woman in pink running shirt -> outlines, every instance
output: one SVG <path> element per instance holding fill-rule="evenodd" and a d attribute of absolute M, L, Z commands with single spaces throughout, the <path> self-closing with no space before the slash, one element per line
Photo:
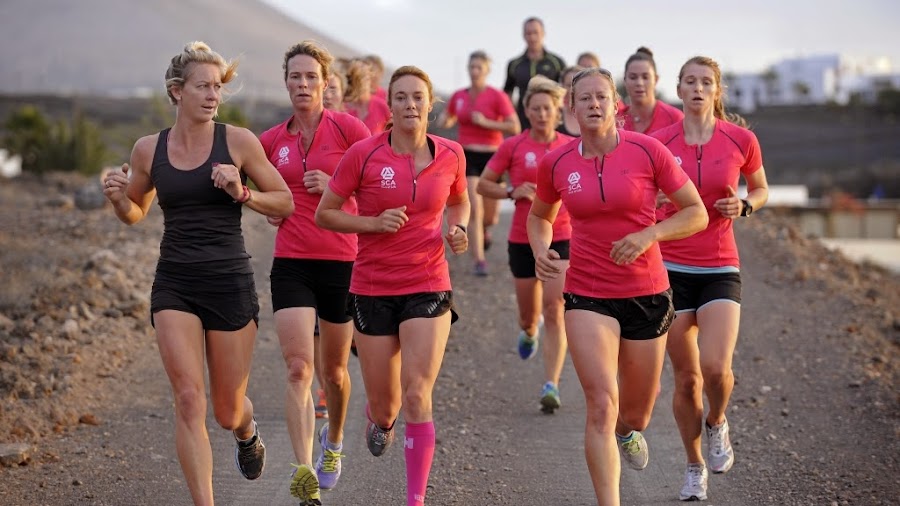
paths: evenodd
<path fill-rule="evenodd" d="M 355 336 L 368 401 L 366 439 L 372 455 L 381 456 L 394 440 L 394 425 L 402 404 L 405 422 L 405 448 L 408 506 L 422 506 L 435 448 L 435 434 L 432 411 L 432 394 L 453 319 L 451 286 L 443 239 L 455 254 L 464 254 L 468 243 L 465 224 L 469 217 L 464 155 L 459 143 L 427 134 L 428 116 L 435 101 L 430 77 L 417 67 L 405 66 L 394 71 L 388 89 L 394 127 L 352 146 L 343 158 L 320 203 L 316 217 L 320 227 L 340 232 L 359 234 L 359 251 L 352 275 L 350 305 L 356 329 Z M 354 194 L 360 207 L 358 215 L 349 214 L 340 208 Z M 445 209 L 449 231 L 442 236 Z"/>
<path fill-rule="evenodd" d="M 643 470 L 649 459 L 647 443 L 639 431 L 648 425 L 656 397 L 665 351 L 666 333 L 674 315 L 668 280 L 657 242 L 684 238 L 705 228 L 708 219 L 696 189 L 665 147 L 652 137 L 616 129 L 616 89 L 611 75 L 605 69 L 584 69 L 573 78 L 570 107 L 574 108 L 582 136 L 547 154 L 539 164 L 536 193 L 527 222 L 528 236 L 536 262 L 537 278 L 546 282 L 562 275 L 558 252 L 551 248 L 553 224 L 562 203 L 568 211 L 572 220 L 571 257 L 565 281 L 565 325 L 571 357 L 586 397 L 585 455 L 599 505 L 619 505 L 620 462 L 617 445 L 628 465 Z M 660 189 L 680 209 L 663 223 L 655 222 L 655 196 Z"/>
<path fill-rule="evenodd" d="M 362 120 L 373 135 L 384 131 L 387 123 L 391 117 L 391 112 L 385 100 L 373 95 L 371 87 L 371 67 L 365 60 L 354 60 L 347 70 L 347 88 L 344 95 L 343 104 L 346 112 Z"/>
<path fill-rule="evenodd" d="M 340 476 L 343 429 L 351 386 L 347 368 L 352 330 L 350 319 L 346 312 L 351 273 L 357 246 L 356 236 L 323 230 L 316 225 L 314 217 L 319 201 L 341 158 L 351 145 L 369 137 L 369 130 L 355 117 L 323 108 L 323 98 L 333 59 L 327 50 L 312 41 L 305 41 L 288 48 L 283 63 L 285 84 L 294 110 L 290 118 L 263 133 L 260 138 L 268 158 L 286 181 L 293 195 L 294 213 L 286 219 L 268 219 L 272 225 L 278 226 L 271 276 L 272 302 L 277 333 L 287 371 L 287 389 L 285 401 L 287 428 L 298 464 L 290 485 L 291 494 L 303 502 L 318 500 L 319 488 L 333 489 Z M 313 435 L 315 429 L 314 406 L 309 392 L 315 369 L 321 369 L 329 417 L 319 434 L 320 452 L 312 470 Z M 314 335 L 317 324 L 321 337 L 320 361 L 314 360 Z M 355 212 L 355 202 L 351 200 L 344 205 L 347 212 Z"/>
<path fill-rule="evenodd" d="M 529 82 L 523 102 L 531 128 L 520 134 L 507 139 L 489 162 L 478 184 L 478 192 L 493 198 L 509 198 L 515 202 L 515 210 L 510 231 L 508 249 L 509 265 L 514 278 L 519 317 L 518 351 L 523 360 L 529 359 L 537 353 L 541 314 L 545 331 L 543 351 L 545 382 L 542 388 L 540 402 L 543 412 L 551 414 L 560 407 L 559 381 L 566 354 L 566 337 L 563 325 L 563 295 L 564 274 L 545 284 L 536 279 L 535 262 L 528 240 L 526 221 L 534 196 L 538 165 L 544 154 L 574 139 L 556 131 L 565 90 L 557 83 L 543 76 L 535 76 Z M 568 215 L 563 208 L 554 223 L 551 248 L 560 253 L 559 265 L 563 273 L 568 265 L 571 228 Z M 498 183 L 505 172 L 509 172 L 509 185 L 505 188 Z"/>
<path fill-rule="evenodd" d="M 652 52 L 647 47 L 641 47 L 626 60 L 624 85 L 629 98 L 629 105 L 621 107 L 618 113 L 620 123 L 625 130 L 648 134 L 675 123 L 680 122 L 684 115 L 679 109 L 657 99 L 656 94 L 656 88 L 659 78 Z"/>
<path fill-rule="evenodd" d="M 487 230 L 485 223 L 495 223 L 494 216 L 500 209 L 496 198 L 484 197 L 475 191 L 478 181 L 488 161 L 503 141 L 503 134 L 517 134 L 521 129 L 516 112 L 509 98 L 503 91 L 487 85 L 487 77 L 490 71 L 490 58 L 482 51 L 474 51 L 469 58 L 468 69 L 471 86 L 455 92 L 436 123 L 445 129 L 458 124 L 458 141 L 463 147 L 466 158 L 468 189 L 471 211 L 469 227 L 470 248 L 475 261 L 475 274 L 482 277 L 488 274 L 485 256 L 485 234 Z"/>
<path fill-rule="evenodd" d="M 720 68 L 714 60 L 706 57 L 693 57 L 684 64 L 679 74 L 677 93 L 684 103 L 685 117 L 683 121 L 652 134 L 671 151 L 697 187 L 709 215 L 709 225 L 705 230 L 691 237 L 662 244 L 661 249 L 674 294 L 674 307 L 678 316 L 671 328 L 667 346 L 675 377 L 673 409 L 686 452 L 687 466 L 684 485 L 679 496 L 681 500 L 706 500 L 708 471 L 724 473 L 732 467 L 734 459 L 725 412 L 734 386 L 732 358 L 738 337 L 741 296 L 740 263 L 733 228 L 734 219 L 748 216 L 766 203 L 768 196 L 767 182 L 759 144 L 755 135 L 745 127 L 742 117 L 725 113 Z M 735 191 L 741 175 L 747 181 L 748 195 L 742 200 Z M 660 212 L 664 220 L 676 210 L 662 198 Z M 701 452 L 701 434 L 704 428 L 709 439 L 707 460 Z M 703 423 L 703 391 L 709 402 L 709 410 Z"/>

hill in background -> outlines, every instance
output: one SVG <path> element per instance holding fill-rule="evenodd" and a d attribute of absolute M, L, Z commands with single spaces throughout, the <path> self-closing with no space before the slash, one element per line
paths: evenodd
<path fill-rule="evenodd" d="M 359 56 L 360 52 L 352 49 L 257 0 L 5 0 L 0 3 L 0 18 L 4 21 L 0 34 L 0 60 L 4 64 L 0 76 L 0 94 L 51 94 L 131 97 L 137 94 L 147 95 L 164 92 L 164 74 L 170 60 L 188 42 L 201 39 L 226 58 L 241 58 L 236 85 L 243 87 L 240 94 L 245 100 L 283 100 L 285 95 L 281 68 L 284 51 L 291 45 L 305 39 L 314 39 L 325 45 L 337 58 Z"/>

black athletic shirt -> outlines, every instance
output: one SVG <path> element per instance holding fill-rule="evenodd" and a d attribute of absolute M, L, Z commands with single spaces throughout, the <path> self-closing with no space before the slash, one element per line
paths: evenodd
<path fill-rule="evenodd" d="M 168 159 L 167 144 L 170 128 L 160 132 L 151 168 L 151 179 L 157 191 L 158 201 L 164 216 L 164 232 L 160 247 L 160 263 L 177 264 L 190 264 L 208 274 L 252 273 L 242 235 L 241 220 L 243 205 L 235 202 L 227 192 L 214 186 L 211 177 L 213 163 L 233 164 L 227 145 L 225 124 L 216 123 L 212 150 L 207 160 L 198 167 L 188 170 L 180 170 L 172 166 Z M 242 182 L 246 183 L 246 175 L 241 173 Z"/>
<path fill-rule="evenodd" d="M 530 79 L 536 75 L 543 75 L 558 83 L 561 74 L 565 67 L 565 62 L 561 57 L 544 49 L 544 57 L 536 61 L 529 60 L 527 52 L 509 61 L 507 69 L 507 76 L 503 91 L 511 95 L 514 89 L 518 88 L 518 99 L 516 108 L 523 131 L 530 127 L 530 123 L 525 116 L 523 100 Z"/>

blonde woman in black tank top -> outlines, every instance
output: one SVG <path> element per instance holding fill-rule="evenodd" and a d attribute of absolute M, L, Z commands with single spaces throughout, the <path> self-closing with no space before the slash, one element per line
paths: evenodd
<path fill-rule="evenodd" d="M 234 76 L 235 63 L 229 63 L 202 42 L 192 42 L 173 58 L 166 74 L 167 93 L 177 112 L 175 124 L 162 132 L 138 139 L 133 149 L 130 163 L 106 176 L 104 192 L 119 219 L 130 226 L 144 218 L 157 195 L 166 221 L 151 298 L 151 322 L 156 330 L 158 348 L 175 397 L 175 446 L 194 505 L 213 505 L 211 449 L 205 423 L 207 404 L 204 382 L 204 362 L 208 363 L 211 396 L 216 421 L 224 428 L 233 431 L 236 441 L 235 460 L 241 473 L 249 480 L 259 477 L 265 464 L 265 450 L 253 417 L 253 405 L 245 395 L 259 312 L 252 273 L 239 226 L 244 205 L 266 216 L 287 217 L 293 210 L 293 201 L 285 182 L 267 159 L 256 136 L 248 130 L 214 122 L 224 87 Z M 249 176 L 259 190 L 251 190 L 244 184 Z"/>

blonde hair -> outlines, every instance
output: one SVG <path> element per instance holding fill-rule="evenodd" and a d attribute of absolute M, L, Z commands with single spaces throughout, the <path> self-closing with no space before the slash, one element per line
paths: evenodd
<path fill-rule="evenodd" d="M 560 84 L 542 75 L 535 75 L 529 82 L 524 96 L 523 103 L 526 108 L 528 107 L 530 100 L 534 95 L 543 93 L 550 96 L 554 105 L 558 108 L 562 106 L 562 101 L 566 91 Z"/>
<path fill-rule="evenodd" d="M 725 95 L 725 88 L 722 83 L 721 76 L 722 78 L 721 70 L 717 62 L 711 58 L 703 56 L 696 56 L 691 58 L 681 67 L 678 77 L 678 83 L 680 86 L 686 67 L 691 64 L 695 64 L 708 67 L 713 71 L 715 83 L 718 89 L 718 93 L 714 100 L 713 113 L 716 118 L 727 121 L 747 129 L 748 123 L 744 117 L 734 113 L 729 113 L 725 111 L 724 101 Z"/>
<path fill-rule="evenodd" d="M 225 84 L 230 82 L 237 76 L 236 69 L 239 63 L 235 60 L 227 61 L 219 54 L 213 51 L 204 41 L 192 41 L 184 46 L 183 51 L 172 58 L 165 75 L 166 92 L 172 105 L 178 104 L 171 90 L 176 87 L 182 87 L 189 78 L 189 65 L 193 63 L 213 64 L 219 67 L 221 76 L 221 82 Z"/>
<path fill-rule="evenodd" d="M 371 93 L 370 85 L 367 73 L 369 71 L 367 62 L 358 59 L 352 61 L 346 69 L 347 85 L 344 94 L 344 100 L 351 103 L 360 101 L 364 95 Z"/>
<path fill-rule="evenodd" d="M 284 80 L 287 81 L 288 73 L 288 62 L 294 57 L 298 55 L 305 55 L 309 56 L 318 62 L 321 68 L 322 78 L 326 83 L 331 71 L 331 65 L 334 59 L 328 50 L 321 46 L 316 41 L 310 40 L 305 40 L 290 47 L 284 55 L 283 64 Z"/>

